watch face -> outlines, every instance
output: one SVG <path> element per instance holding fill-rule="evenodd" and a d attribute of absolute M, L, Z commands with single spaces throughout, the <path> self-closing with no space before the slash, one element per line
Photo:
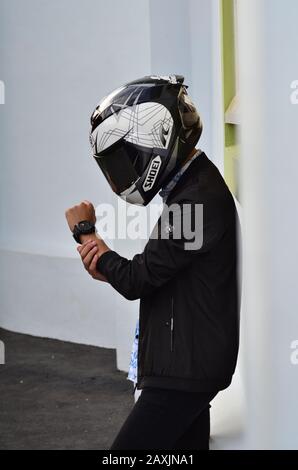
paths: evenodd
<path fill-rule="evenodd" d="M 88 221 L 82 221 L 78 223 L 78 227 L 81 232 L 84 233 L 89 232 L 94 230 L 94 224 L 92 222 Z"/>

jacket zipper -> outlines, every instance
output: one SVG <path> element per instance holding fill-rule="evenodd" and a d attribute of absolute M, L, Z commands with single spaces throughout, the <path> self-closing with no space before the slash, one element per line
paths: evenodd
<path fill-rule="evenodd" d="M 173 350 L 173 339 L 174 321 L 174 299 L 172 296 L 171 301 L 171 318 L 170 322 L 171 338 L 171 344 L 170 349 L 172 353 Z"/>

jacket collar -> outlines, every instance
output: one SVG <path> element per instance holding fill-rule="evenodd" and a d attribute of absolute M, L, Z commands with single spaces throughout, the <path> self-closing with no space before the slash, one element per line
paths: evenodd
<path fill-rule="evenodd" d="M 176 184 L 168 196 L 167 199 L 166 203 L 169 204 L 169 201 L 173 199 L 173 198 L 185 184 L 193 178 L 191 177 L 196 177 L 198 173 L 198 171 L 200 171 L 205 167 L 208 160 L 208 158 L 206 154 L 202 151 L 198 157 L 194 159 L 185 171 L 181 176 Z"/>
<path fill-rule="evenodd" d="M 186 171 L 187 169 L 192 163 L 195 159 L 199 157 L 199 155 L 203 152 L 199 149 L 198 149 L 191 158 L 191 159 L 184 164 L 166 185 L 166 186 L 159 191 L 159 194 L 162 198 L 164 203 L 182 176 Z"/>

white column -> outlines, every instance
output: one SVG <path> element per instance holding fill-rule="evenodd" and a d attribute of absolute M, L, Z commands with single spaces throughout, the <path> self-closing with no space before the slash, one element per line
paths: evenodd
<path fill-rule="evenodd" d="M 298 385 L 298 367 L 291 363 L 291 343 L 298 338 L 298 298 L 297 281 L 298 275 L 297 262 L 298 256 L 297 179 L 298 169 L 297 144 L 298 106 L 291 103 L 291 83 L 298 78 L 297 60 L 298 40 L 297 20 L 298 16 L 298 4 L 296 0 L 239 0 L 239 13 L 240 93 L 242 105 L 242 157 L 241 182 L 243 206 L 244 274 L 243 280 L 244 292 L 244 309 L 242 317 L 243 343 L 245 362 L 245 384 L 247 407 L 247 447 L 255 449 L 289 449 L 298 447 L 297 423 L 298 419 L 297 395 Z"/>

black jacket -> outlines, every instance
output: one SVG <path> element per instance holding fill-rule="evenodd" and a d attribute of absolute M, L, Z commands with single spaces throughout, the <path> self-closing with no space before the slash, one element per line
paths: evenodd
<path fill-rule="evenodd" d="M 154 387 L 193 391 L 213 391 L 226 388 L 230 383 L 234 372 L 238 351 L 239 309 L 237 265 L 237 248 L 238 218 L 233 198 L 218 169 L 207 157 L 205 153 L 201 153 L 191 164 L 182 176 L 167 199 L 167 207 L 176 204 L 185 212 L 191 212 L 193 224 L 196 204 L 203 204 L 203 243 L 194 250 L 185 250 L 185 238 L 175 238 L 175 214 L 167 227 L 160 217 L 157 224 L 159 238 L 150 236 L 143 253 L 135 255 L 131 261 L 113 251 L 107 252 L 99 259 L 97 267 L 107 278 L 110 284 L 127 299 L 140 299 L 138 366 L 137 388 Z M 168 239 L 161 235 L 163 230 L 169 233 Z"/>

